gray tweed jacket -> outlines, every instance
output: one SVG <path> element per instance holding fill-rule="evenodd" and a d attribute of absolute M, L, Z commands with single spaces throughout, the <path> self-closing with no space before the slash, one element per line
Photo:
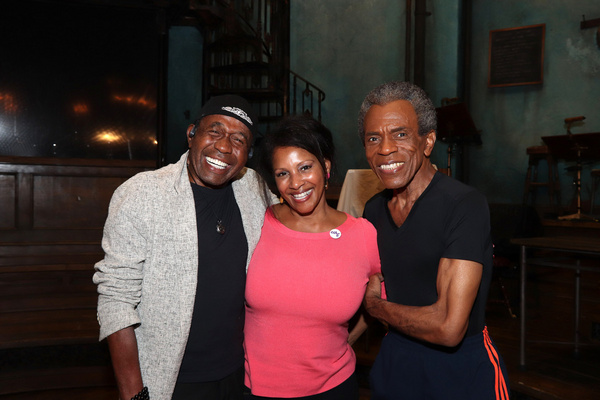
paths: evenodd
<path fill-rule="evenodd" d="M 166 400 L 171 398 L 186 345 L 191 324 L 197 282 L 198 250 L 194 200 L 186 169 L 187 153 L 178 162 L 153 171 L 140 173 L 123 183 L 115 192 L 111 200 L 102 242 L 105 258 L 95 265 L 94 281 L 98 290 L 98 319 L 100 326 L 100 340 L 123 328 L 134 326 L 138 344 L 140 362 L 144 384 L 149 387 L 150 397 L 154 400 Z M 259 177 L 252 169 L 244 169 L 233 183 L 234 194 L 241 213 L 249 250 L 246 267 L 258 242 L 266 208 Z M 225 290 L 227 282 L 214 282 Z"/>

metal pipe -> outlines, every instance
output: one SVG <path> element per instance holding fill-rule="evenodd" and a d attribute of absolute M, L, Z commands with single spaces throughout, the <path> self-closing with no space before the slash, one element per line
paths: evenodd
<path fill-rule="evenodd" d="M 166 12 L 163 8 L 158 11 L 159 31 L 159 62 L 157 104 L 157 151 L 156 158 L 157 167 L 163 167 L 166 163 L 166 132 L 167 88 L 167 83 L 168 75 L 167 71 L 168 61 L 168 30 Z"/>
<path fill-rule="evenodd" d="M 424 87 L 425 79 L 425 19 L 427 15 L 426 8 L 426 0 L 415 0 L 415 24 L 414 69 L 414 83 L 418 86 L 422 88 Z"/>
<path fill-rule="evenodd" d="M 412 0 L 406 0 L 406 21 L 405 44 L 405 81 L 409 82 L 411 79 L 411 55 L 412 51 L 411 47 L 412 37 Z"/>
<path fill-rule="evenodd" d="M 526 360 L 525 359 L 525 343 L 526 321 L 526 250 L 526 246 L 522 245 L 520 251 L 520 339 L 519 364 L 521 369 L 525 369 Z"/>
<path fill-rule="evenodd" d="M 576 356 L 579 355 L 579 350 L 580 334 L 579 330 L 580 320 L 580 286 L 581 272 L 579 268 L 582 262 L 578 258 L 576 262 L 577 268 L 575 274 L 575 301 L 574 336 L 574 353 Z"/>
<path fill-rule="evenodd" d="M 459 52 L 458 90 L 457 96 L 468 105 L 470 98 L 470 89 L 471 81 L 470 77 L 471 53 L 472 22 L 472 0 L 462 0 L 461 12 Z"/>

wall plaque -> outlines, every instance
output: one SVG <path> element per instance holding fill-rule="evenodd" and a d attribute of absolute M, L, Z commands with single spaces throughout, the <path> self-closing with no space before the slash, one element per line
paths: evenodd
<path fill-rule="evenodd" d="M 545 24 L 494 30 L 490 31 L 489 42 L 489 53 L 488 86 L 493 87 L 539 84 L 543 83 L 543 66 L 545 31 Z"/>

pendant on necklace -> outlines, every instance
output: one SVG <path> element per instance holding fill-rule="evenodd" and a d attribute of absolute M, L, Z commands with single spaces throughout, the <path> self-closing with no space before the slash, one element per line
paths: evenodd
<path fill-rule="evenodd" d="M 217 220 L 216 229 L 217 232 L 222 235 L 225 233 L 225 226 L 223 225 L 221 219 Z"/>

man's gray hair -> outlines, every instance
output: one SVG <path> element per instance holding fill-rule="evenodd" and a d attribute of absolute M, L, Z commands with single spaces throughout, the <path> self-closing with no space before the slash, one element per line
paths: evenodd
<path fill-rule="evenodd" d="M 419 135 L 423 136 L 432 130 L 437 130 L 437 120 L 436 111 L 432 101 L 427 95 L 423 89 L 409 82 L 393 81 L 381 85 L 372 90 L 365 98 L 360 108 L 358 120 L 359 135 L 363 144 L 365 136 L 364 123 L 365 117 L 369 109 L 374 105 L 383 106 L 391 102 L 399 100 L 405 100 L 411 103 L 417 115 L 419 130 Z"/>

